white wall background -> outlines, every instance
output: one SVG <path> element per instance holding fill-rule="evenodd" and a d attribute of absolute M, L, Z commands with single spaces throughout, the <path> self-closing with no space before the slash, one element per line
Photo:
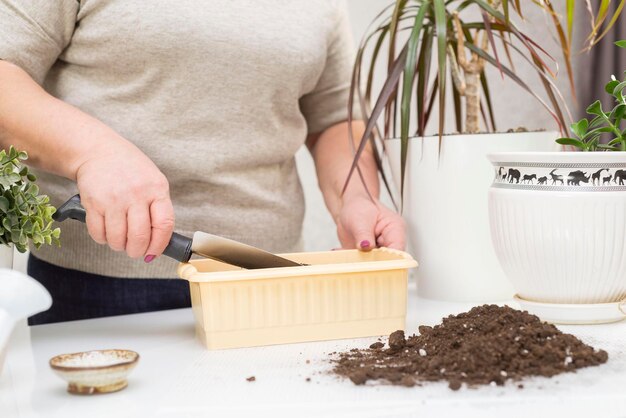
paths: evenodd
<path fill-rule="evenodd" d="M 538 103 L 535 99 L 510 80 L 503 80 L 495 69 L 490 69 L 490 86 L 494 108 L 496 112 L 496 123 L 499 130 L 505 130 L 521 126 L 531 129 L 556 129 L 557 125 L 552 118 Z M 321 194 L 318 188 L 313 164 L 307 150 L 303 149 L 296 155 L 306 200 L 306 213 L 303 231 L 306 251 L 328 250 L 339 246 L 333 221 L 325 208 Z M 569 93 L 567 77 L 557 43 L 548 30 L 546 16 L 530 2 L 523 2 L 525 21 L 520 23 L 520 29 L 532 38 L 541 43 L 559 63 L 560 72 L 557 84 L 570 104 L 574 113 L 575 106 Z M 390 4 L 390 0 L 346 0 L 351 20 L 355 43 L 361 39 L 369 23 L 386 5 Z M 514 59 L 516 73 L 539 93 L 542 89 L 540 81 L 530 66 L 520 59 Z M 452 115 L 448 116 L 446 126 L 448 132 L 453 131 Z M 584 32 L 586 21 L 582 17 L 576 26 Z M 429 133 L 435 134 L 435 123 L 431 123 Z M 578 62 L 585 56 L 579 56 L 574 61 L 575 72 Z M 379 79 L 376 87 L 374 91 L 382 86 Z M 438 115 L 434 114 L 432 120 L 436 122 Z"/>

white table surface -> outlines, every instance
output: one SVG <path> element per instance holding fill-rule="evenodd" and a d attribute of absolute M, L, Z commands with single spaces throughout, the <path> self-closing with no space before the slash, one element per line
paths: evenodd
<path fill-rule="evenodd" d="M 626 416 L 626 362 L 625 347 L 626 323 L 589 326 L 560 326 L 563 331 L 573 333 L 587 342 L 609 351 L 609 364 L 550 379 L 534 378 L 525 382 L 522 390 L 513 385 L 451 391 L 444 382 L 411 388 L 388 386 L 357 386 L 329 374 L 329 352 L 370 345 L 374 338 L 215 351 L 207 351 L 194 337 L 194 321 L 190 308 L 160 312 L 28 327 L 24 323 L 17 327 L 10 343 L 6 363 L 0 379 L 0 418 L 107 417 L 229 417 L 233 416 L 346 417 L 395 417 L 416 416 L 439 417 L 621 417 Z M 140 362 L 129 378 L 129 386 L 123 391 L 107 395 L 81 396 L 68 394 L 63 381 L 51 372 L 47 361 L 56 354 L 103 348 L 126 348 L 140 352 Z M 443 316 L 468 310 L 473 305 L 419 300 L 411 288 L 407 332 L 413 333 L 419 324 L 436 324 Z M 256 376 L 256 382 L 247 382 L 246 377 Z"/>

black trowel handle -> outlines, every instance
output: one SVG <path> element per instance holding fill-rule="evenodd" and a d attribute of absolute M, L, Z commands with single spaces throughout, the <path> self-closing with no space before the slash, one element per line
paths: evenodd
<path fill-rule="evenodd" d="M 191 249 L 192 239 L 174 232 L 169 242 L 168 246 L 164 250 L 163 254 L 176 260 L 182 262 L 188 262 L 192 253 Z M 52 217 L 56 221 L 61 222 L 69 218 L 85 223 L 86 219 L 86 212 L 81 203 L 80 195 L 75 195 L 59 207 Z"/>
<path fill-rule="evenodd" d="M 192 244 L 192 239 L 182 235 L 174 232 L 166 248 L 164 249 L 163 254 L 180 262 L 187 262 L 191 258 L 192 252 L 191 248 Z"/>
<path fill-rule="evenodd" d="M 86 212 L 81 203 L 80 197 L 81 196 L 77 194 L 71 198 L 59 207 L 53 215 L 52 218 L 56 221 L 61 222 L 67 219 L 74 219 L 79 221 L 85 223 L 86 219 Z"/>

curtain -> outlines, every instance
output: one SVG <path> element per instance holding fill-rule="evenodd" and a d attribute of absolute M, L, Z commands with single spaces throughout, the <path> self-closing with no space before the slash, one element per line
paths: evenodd
<path fill-rule="evenodd" d="M 577 92 L 579 105 L 575 120 L 588 116 L 585 111 L 586 107 L 596 100 L 601 100 L 604 110 L 614 108 L 614 99 L 604 91 L 605 84 L 609 82 L 611 75 L 615 75 L 619 80 L 623 79 L 626 68 L 626 50 L 616 47 L 613 42 L 620 40 L 626 40 L 626 10 L 620 16 L 611 30 L 592 50 L 579 60 L 577 75 Z M 611 2 L 610 7 L 613 13 L 617 8 L 618 2 Z"/>

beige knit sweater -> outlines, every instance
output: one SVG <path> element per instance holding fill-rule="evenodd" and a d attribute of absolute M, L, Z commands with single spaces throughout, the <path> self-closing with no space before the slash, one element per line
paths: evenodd
<path fill-rule="evenodd" d="M 316 133 L 345 119 L 353 46 L 344 5 L 333 0 L 149 0 L 0 0 L 0 58 L 21 66 L 51 94 L 100 119 L 136 145 L 154 161 L 169 180 L 176 216 L 176 231 L 189 235 L 198 230 L 230 237 L 277 253 L 299 249 L 304 208 L 303 196 L 293 157 L 309 133 Z M 94 243 L 81 222 L 62 222 L 62 248 L 46 247 L 34 252 L 36 256 L 55 265 L 103 275 L 122 277 L 175 277 L 175 262 L 162 256 L 149 265 Z M 77 192 L 74 182 L 45 173 L 39 173 L 39 186 L 57 205 Z M 116 174 L 103 172 L 103 179 Z"/>

